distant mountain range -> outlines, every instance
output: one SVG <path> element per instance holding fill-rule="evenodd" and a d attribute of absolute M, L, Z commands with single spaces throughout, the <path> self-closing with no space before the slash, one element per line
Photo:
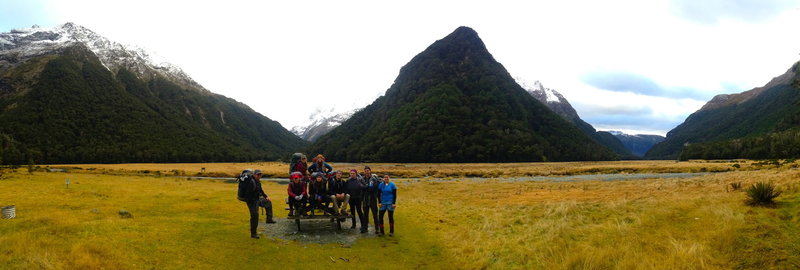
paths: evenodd
<path fill-rule="evenodd" d="M 580 118 L 575 110 L 558 91 L 546 88 L 538 81 L 531 83 L 511 77 L 504 67 L 494 59 L 474 30 L 464 26 L 432 44 L 405 65 L 385 94 L 366 107 L 350 111 L 318 110 L 310 116 L 307 125 L 294 127 L 291 131 L 235 100 L 210 92 L 177 67 L 140 48 L 119 44 L 76 24 L 68 23 L 52 28 L 31 27 L 0 34 L 0 164 L 51 163 L 196 162 L 275 160 L 299 150 L 326 154 L 330 160 L 352 162 L 484 162 L 608 160 L 644 157 L 651 159 L 783 158 L 800 156 L 800 64 L 796 64 L 764 86 L 737 94 L 717 96 L 664 137 L 652 135 L 629 135 L 618 132 L 598 131 Z"/>
<path fill-rule="evenodd" d="M 548 108 L 517 84 L 501 64 L 494 59 L 474 30 L 467 27 L 459 27 L 453 33 L 434 43 L 403 66 L 393 85 L 378 99 L 314 142 L 308 149 L 310 153 L 325 153 L 330 160 L 353 162 L 482 162 L 529 161 L 607 160 L 618 158 L 615 154 L 590 138 L 574 125 Z"/>
<path fill-rule="evenodd" d="M 651 148 L 656 144 L 664 140 L 666 138 L 663 136 L 657 135 L 637 134 L 633 135 L 624 133 L 619 131 L 609 131 L 607 132 L 613 135 L 622 142 L 622 143 L 632 154 L 638 158 L 644 157 L 647 152 Z"/>
<path fill-rule="evenodd" d="M 795 63 L 786 73 L 774 78 L 764 86 L 737 94 L 716 96 L 698 111 L 692 114 L 681 124 L 669 132 L 664 141 L 654 146 L 647 154 L 646 158 L 663 159 L 707 159 L 750 158 L 756 159 L 800 157 L 800 63 Z"/>
<path fill-rule="evenodd" d="M 554 89 L 546 88 L 537 80 L 530 84 L 523 79 L 519 78 L 515 78 L 518 84 L 532 96 L 556 113 L 579 128 L 581 131 L 595 141 L 610 149 L 621 158 L 626 159 L 631 159 L 636 158 L 631 152 L 616 136 L 604 131 L 596 131 L 593 126 L 582 120 L 566 98 Z"/>
<path fill-rule="evenodd" d="M 275 122 L 237 101 L 208 91 L 175 66 L 159 60 L 152 54 L 141 49 L 116 43 L 76 24 L 68 23 L 50 29 L 35 27 L 0 34 L 0 162 L 16 164 L 31 162 L 44 163 L 192 162 L 273 160 L 287 156 L 290 152 L 305 146 L 305 142 Z"/>
<path fill-rule="evenodd" d="M 663 140 L 664 136 L 652 135 L 631 135 L 616 131 L 597 131 L 579 117 L 575 110 L 564 96 L 554 89 L 545 88 L 539 80 L 529 83 L 518 77 L 514 77 L 515 81 L 532 96 L 544 104 L 554 112 L 576 125 L 586 134 L 612 150 L 623 158 L 641 158 L 654 144 Z M 308 125 L 292 127 L 291 131 L 302 138 L 312 142 L 321 136 L 329 132 L 351 117 L 358 109 L 338 114 L 333 107 L 325 110 L 317 109 L 309 118 Z"/>

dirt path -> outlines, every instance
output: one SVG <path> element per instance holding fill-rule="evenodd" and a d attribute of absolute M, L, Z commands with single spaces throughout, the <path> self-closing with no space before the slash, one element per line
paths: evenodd
<path fill-rule="evenodd" d="M 326 244 L 340 244 L 344 247 L 351 247 L 358 239 L 370 237 L 377 237 L 374 232 L 374 225 L 370 224 L 372 228 L 369 228 L 369 232 L 364 234 L 360 233 L 360 227 L 357 223 L 356 229 L 350 229 L 352 220 L 348 219 L 342 223 L 342 230 L 336 230 L 336 223 L 327 219 L 319 220 L 301 220 L 301 227 L 302 231 L 298 232 L 294 219 L 279 218 L 275 218 L 276 223 L 273 224 L 259 223 L 259 232 L 268 237 L 307 243 Z"/>

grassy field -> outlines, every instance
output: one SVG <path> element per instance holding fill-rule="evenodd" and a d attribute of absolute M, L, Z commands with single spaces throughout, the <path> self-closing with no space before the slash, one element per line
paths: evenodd
<path fill-rule="evenodd" d="M 397 175 L 427 175 L 430 169 L 444 174 L 473 172 L 481 176 L 492 176 L 496 170 L 515 173 L 498 175 L 496 180 L 474 181 L 450 174 L 451 179 L 398 180 L 397 236 L 390 238 L 365 237 L 350 245 L 287 241 L 279 238 L 249 239 L 246 206 L 235 199 L 235 185 L 221 180 L 198 180 L 150 175 L 154 171 L 200 172 L 196 166 L 204 166 L 207 172 L 239 171 L 245 167 L 275 171 L 286 169 L 286 164 L 176 164 L 72 165 L 69 173 L 32 172 L 6 169 L 0 179 L 0 205 L 16 204 L 17 219 L 0 220 L 0 268 L 45 269 L 286 269 L 308 268 L 401 269 L 610 269 L 783 269 L 800 267 L 800 171 L 794 162 L 772 163 L 744 161 L 728 162 L 701 162 L 648 161 L 640 162 L 436 165 L 428 164 L 370 164 L 376 172 Z M 691 178 L 614 181 L 542 182 L 504 180 L 503 175 L 556 175 L 609 173 L 616 169 L 618 173 L 641 172 L 721 172 Z M 730 183 L 742 182 L 744 187 L 759 181 L 774 182 L 783 192 L 774 207 L 753 207 L 745 204 L 746 193 L 730 189 Z M 285 195 L 285 185 L 269 182 L 264 184 L 267 193 L 275 198 Z M 125 220 L 117 214 L 123 208 L 135 216 Z M 276 217 L 285 217 L 286 211 L 276 203 Z M 361 164 L 334 164 L 335 168 L 357 167 Z M 72 180 L 68 189 L 63 183 L 66 177 Z"/>
<path fill-rule="evenodd" d="M 376 172 L 387 173 L 395 177 L 414 178 L 434 177 L 439 178 L 472 177 L 506 177 L 595 174 L 642 173 L 701 172 L 722 172 L 736 170 L 759 170 L 777 166 L 768 162 L 754 162 L 745 160 L 705 161 L 700 160 L 684 162 L 666 161 L 619 161 L 597 162 L 561 162 L 539 163 L 507 163 L 499 164 L 483 163 L 461 164 L 428 164 L 424 163 L 390 164 L 378 164 L 330 163 L 334 168 L 346 172 L 353 168 L 361 172 L 364 166 L 368 165 Z M 244 168 L 257 168 L 263 170 L 267 177 L 283 178 L 288 176 L 288 167 L 286 163 L 272 162 L 257 162 L 255 163 L 195 163 L 173 164 L 96 164 L 74 165 L 48 165 L 47 168 L 63 168 L 75 171 L 97 173 L 159 175 L 234 177 Z"/>

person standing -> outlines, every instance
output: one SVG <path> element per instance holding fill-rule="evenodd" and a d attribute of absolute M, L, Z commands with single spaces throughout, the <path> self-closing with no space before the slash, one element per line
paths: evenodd
<path fill-rule="evenodd" d="M 350 207 L 350 211 L 352 216 L 352 220 L 351 229 L 356 229 L 356 216 L 358 219 L 361 224 L 361 233 L 366 233 L 368 228 L 365 219 L 364 213 L 362 209 L 362 194 L 365 187 L 362 183 L 364 181 L 356 174 L 351 172 L 348 179 L 345 184 L 345 191 L 350 197 L 349 201 Z M 341 174 L 341 171 L 336 173 Z"/>
<path fill-rule="evenodd" d="M 250 228 L 251 238 L 259 239 L 260 238 L 257 233 L 258 219 L 259 216 L 258 211 L 258 203 L 260 195 L 266 195 L 261 188 L 260 182 L 255 179 L 252 169 L 245 169 L 240 175 L 238 179 L 238 185 L 237 198 L 241 201 L 245 202 L 248 208 L 250 215 Z"/>
<path fill-rule="evenodd" d="M 394 213 L 396 206 L 397 192 L 397 188 L 395 184 L 390 181 L 389 175 L 384 175 L 383 182 L 379 184 L 378 188 L 379 192 L 378 196 L 380 201 L 380 235 L 384 235 L 384 214 L 388 211 L 389 222 L 390 228 L 390 236 L 393 236 L 394 232 Z"/>
<path fill-rule="evenodd" d="M 273 214 L 272 203 L 267 194 L 263 190 L 261 182 L 262 175 L 262 171 L 260 169 L 256 169 L 254 172 L 255 183 L 257 186 L 256 190 L 259 191 L 261 196 L 258 200 L 258 206 L 264 208 L 266 213 L 266 223 L 272 224 L 277 222 L 273 218 Z"/>
<path fill-rule="evenodd" d="M 362 195 L 363 209 L 365 216 L 364 220 L 364 224 L 368 226 L 370 213 L 371 213 L 373 217 L 373 221 L 375 225 L 375 233 L 378 234 L 379 232 L 378 221 L 379 223 L 378 208 L 378 186 L 380 182 L 379 178 L 371 172 L 371 168 L 369 166 L 365 166 L 364 169 L 365 174 L 362 181 L 364 187 L 364 191 Z M 351 174 L 357 174 L 356 170 L 351 170 Z"/>
<path fill-rule="evenodd" d="M 336 171 L 333 176 L 328 182 L 328 189 L 330 196 L 332 203 L 333 201 L 334 210 L 337 214 L 346 215 L 345 209 L 346 209 L 350 199 L 350 195 L 346 193 L 346 184 L 342 176 L 341 171 Z M 338 205 L 341 204 L 341 207 Z"/>

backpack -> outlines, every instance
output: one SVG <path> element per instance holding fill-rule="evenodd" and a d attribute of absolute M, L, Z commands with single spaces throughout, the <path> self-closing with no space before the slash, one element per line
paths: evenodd
<path fill-rule="evenodd" d="M 253 191 L 255 187 L 254 179 L 252 175 L 252 171 L 244 170 L 238 178 L 238 182 L 237 199 L 241 201 L 247 201 L 248 197 L 251 197 Z"/>
<path fill-rule="evenodd" d="M 292 173 L 294 168 L 297 163 L 299 163 L 304 154 L 301 153 L 294 153 L 291 158 L 291 159 L 289 167 L 289 173 Z"/>

